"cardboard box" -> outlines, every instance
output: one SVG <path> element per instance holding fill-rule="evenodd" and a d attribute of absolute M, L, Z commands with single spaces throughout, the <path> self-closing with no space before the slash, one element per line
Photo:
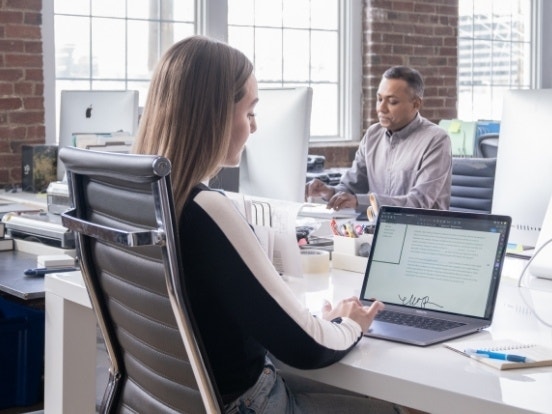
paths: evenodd
<path fill-rule="evenodd" d="M 22 145 L 22 187 L 23 191 L 34 192 L 45 192 L 49 184 L 57 180 L 57 155 L 58 147 L 55 145 Z"/>

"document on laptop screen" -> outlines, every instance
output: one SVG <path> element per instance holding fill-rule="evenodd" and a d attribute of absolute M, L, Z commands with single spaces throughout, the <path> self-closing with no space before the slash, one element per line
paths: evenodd
<path fill-rule="evenodd" d="M 382 222 L 371 262 L 365 293 L 384 302 L 484 317 L 486 311 L 490 286 L 493 282 L 494 268 L 498 252 L 500 233 L 496 232 L 435 227 L 411 224 Z"/>

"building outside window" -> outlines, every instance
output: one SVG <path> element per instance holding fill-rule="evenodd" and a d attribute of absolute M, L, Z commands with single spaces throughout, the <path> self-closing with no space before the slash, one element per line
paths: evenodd
<path fill-rule="evenodd" d="M 458 118 L 467 121 L 474 121 L 479 119 L 500 120 L 504 92 L 510 89 L 526 89 L 534 87 L 535 81 L 533 74 L 534 48 L 534 9 L 536 2 L 531 0 L 459 0 L 458 79 Z"/>

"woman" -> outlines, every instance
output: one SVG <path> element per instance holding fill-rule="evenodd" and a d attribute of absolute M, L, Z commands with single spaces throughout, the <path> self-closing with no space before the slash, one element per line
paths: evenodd
<path fill-rule="evenodd" d="M 331 393 L 317 383 L 300 384 L 299 388 L 285 382 L 268 357 L 268 352 L 287 364 L 304 369 L 324 367 L 339 360 L 353 348 L 383 305 L 377 302 L 369 308 L 363 307 L 355 297 L 341 301 L 334 308 L 329 304 L 325 305 L 322 318 L 313 317 L 289 289 L 265 254 L 252 229 L 227 197 L 204 184 L 224 166 L 238 165 L 247 137 L 257 129 L 254 112 L 257 101 L 257 85 L 252 65 L 242 53 L 223 43 L 195 35 L 175 44 L 161 59 L 152 80 L 137 139 L 136 152 L 163 155 L 171 160 L 173 189 L 178 218 L 184 272 L 191 294 L 192 308 L 227 412 L 270 413 L 301 412 L 334 412 L 337 406 L 341 412 L 396 412 L 391 404 L 332 389 Z"/>

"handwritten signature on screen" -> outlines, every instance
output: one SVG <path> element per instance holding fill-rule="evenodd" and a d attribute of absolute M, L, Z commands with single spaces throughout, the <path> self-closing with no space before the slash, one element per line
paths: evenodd
<path fill-rule="evenodd" d="M 439 308 L 443 308 L 443 306 L 431 301 L 428 295 L 422 297 L 418 297 L 413 294 L 403 296 L 399 293 L 398 295 L 400 302 L 404 305 L 415 307 L 419 307 L 424 309 L 428 307 Z"/>

